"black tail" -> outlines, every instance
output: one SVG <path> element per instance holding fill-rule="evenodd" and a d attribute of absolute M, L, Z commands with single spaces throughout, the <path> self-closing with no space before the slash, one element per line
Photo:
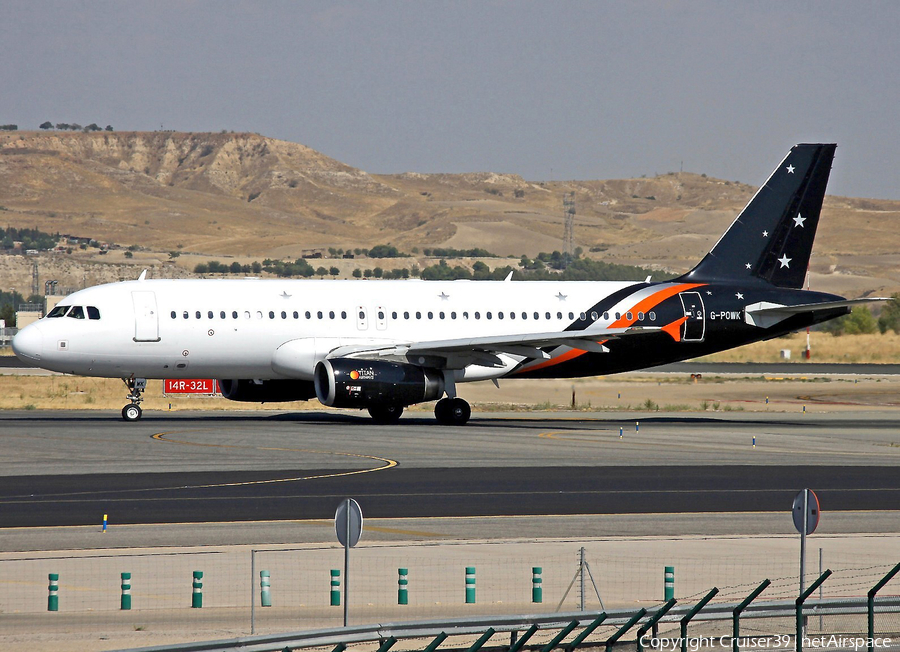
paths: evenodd
<path fill-rule="evenodd" d="M 754 196 L 719 241 L 697 266 L 681 279 L 692 282 L 733 281 L 757 282 L 761 280 L 779 287 L 802 288 L 804 282 L 836 145 L 832 144 L 798 144 L 793 149 Z"/>

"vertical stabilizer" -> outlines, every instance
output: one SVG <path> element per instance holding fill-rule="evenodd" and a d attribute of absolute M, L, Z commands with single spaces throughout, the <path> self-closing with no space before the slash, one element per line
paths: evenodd
<path fill-rule="evenodd" d="M 795 146 L 749 202 L 719 241 L 697 266 L 682 278 L 689 282 L 736 281 L 765 281 L 779 287 L 801 288 L 804 282 L 836 145 L 832 144 L 800 144 Z"/>

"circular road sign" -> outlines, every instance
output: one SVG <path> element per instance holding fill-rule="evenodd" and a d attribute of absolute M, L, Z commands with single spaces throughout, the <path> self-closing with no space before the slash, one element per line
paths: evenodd
<path fill-rule="evenodd" d="M 335 529 L 338 540 L 343 546 L 348 546 L 348 529 L 349 531 L 349 547 L 353 547 L 358 543 L 363 527 L 363 518 L 360 506 L 353 498 L 347 498 L 340 503 L 335 514 Z"/>
<path fill-rule="evenodd" d="M 816 529 L 819 522 L 820 514 L 819 499 L 813 490 L 805 489 L 799 492 L 794 499 L 792 511 L 793 522 L 797 531 L 803 534 L 804 519 L 806 523 L 806 534 L 812 534 Z M 807 493 L 805 519 L 803 513 L 804 507 L 804 493 Z"/>

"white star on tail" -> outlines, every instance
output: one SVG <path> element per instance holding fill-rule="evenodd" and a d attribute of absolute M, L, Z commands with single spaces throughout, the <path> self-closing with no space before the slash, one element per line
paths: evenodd
<path fill-rule="evenodd" d="M 790 165 L 786 167 L 788 174 L 793 174 L 795 169 L 794 166 Z"/>
<path fill-rule="evenodd" d="M 795 226 L 803 228 L 806 218 L 803 218 L 798 212 L 798 215 L 792 220 L 795 222 Z"/>
<path fill-rule="evenodd" d="M 745 266 L 748 271 L 752 267 L 750 263 L 746 263 Z"/>
<path fill-rule="evenodd" d="M 792 259 L 788 258 L 784 253 L 782 257 L 783 258 L 777 259 L 780 264 L 781 264 L 781 268 L 789 268 L 789 263 Z"/>
<path fill-rule="evenodd" d="M 768 237 L 769 234 L 768 231 L 764 230 L 762 233 L 762 235 L 764 238 Z"/>
<path fill-rule="evenodd" d="M 737 294 L 736 292 L 736 297 L 738 300 L 742 300 L 744 298 L 742 293 L 738 292 Z"/>

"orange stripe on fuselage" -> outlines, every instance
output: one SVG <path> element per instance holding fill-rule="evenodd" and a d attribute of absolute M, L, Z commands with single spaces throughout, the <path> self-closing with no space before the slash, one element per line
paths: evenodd
<path fill-rule="evenodd" d="M 668 287 L 654 293 L 637 304 L 612 324 L 610 328 L 622 328 L 632 325 L 637 319 L 637 312 L 648 312 L 653 308 L 667 299 L 681 292 L 704 286 L 702 283 L 687 283 Z M 551 367 L 574 359 L 586 353 L 584 350 L 574 348 L 558 356 L 531 366 L 522 367 L 514 373 L 526 373 Z M 669 330 L 674 326 L 679 327 L 686 319 L 679 320 L 661 329 L 673 337 L 676 341 L 680 341 L 680 332 L 677 337 Z M 632 312 L 632 319 L 628 320 L 625 315 L 628 312 Z M 577 331 L 573 331 L 573 335 L 577 335 Z M 608 340 L 601 340 L 601 344 Z"/>
<path fill-rule="evenodd" d="M 680 284 L 665 288 L 653 294 L 641 301 L 624 314 L 610 326 L 613 328 L 621 328 L 633 325 L 637 320 L 637 313 L 644 312 L 648 312 L 659 304 L 676 294 L 696 288 L 701 287 L 706 284 L 693 283 L 695 284 Z M 632 312 L 632 317 L 630 320 L 626 318 L 628 312 Z"/>

